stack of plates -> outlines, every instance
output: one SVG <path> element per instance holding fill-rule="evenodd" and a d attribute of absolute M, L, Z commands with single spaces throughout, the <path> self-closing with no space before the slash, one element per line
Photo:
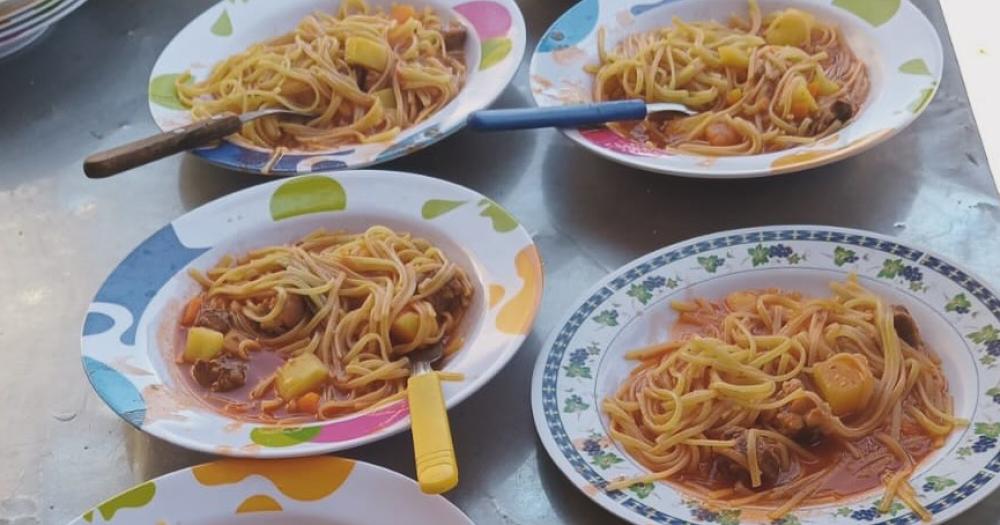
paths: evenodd
<path fill-rule="evenodd" d="M 85 0 L 0 0 L 0 59 L 21 49 L 44 34 L 45 30 L 83 4 Z"/>

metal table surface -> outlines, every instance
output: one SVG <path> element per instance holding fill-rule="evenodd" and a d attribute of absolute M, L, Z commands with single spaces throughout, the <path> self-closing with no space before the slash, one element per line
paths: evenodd
<path fill-rule="evenodd" d="M 210 4 L 211 0 L 138 1 L 92 0 L 30 48 L 0 62 L 0 399 L 0 524 L 62 523 L 110 495 L 139 482 L 210 458 L 143 435 L 122 421 L 97 398 L 84 376 L 79 357 L 79 331 L 88 302 L 112 267 L 145 237 L 187 210 L 266 179 L 211 167 L 190 156 L 177 156 L 102 182 L 84 179 L 80 160 L 89 153 L 155 132 L 145 98 L 148 74 L 158 53 L 181 27 Z M 884 145 L 849 160 L 801 174 L 742 181 L 691 180 L 637 171 L 593 156 L 552 130 L 484 135 L 465 130 L 435 146 L 382 167 L 434 175 L 482 191 L 507 207 L 533 233 L 545 263 L 546 289 L 538 322 L 517 357 L 491 382 L 452 412 L 452 425 L 461 469 L 462 485 L 447 496 L 479 524 L 618 523 L 569 483 L 552 463 L 536 437 L 530 410 L 530 377 L 537 354 L 558 318 L 587 284 L 635 257 L 665 245 L 708 232 L 761 224 L 814 223 L 862 228 L 898 236 L 962 262 L 994 284 L 1000 286 L 998 200 L 937 2 L 918 1 L 946 42 L 946 63 L 941 90 L 924 115 L 913 126 Z M 344 453 L 414 476 L 408 432 Z M 573 0 L 524 0 L 522 6 L 532 42 Z M 1000 523 L 1000 492 L 952 523 Z M 499 107 L 531 105 L 524 66 L 498 102 Z"/>

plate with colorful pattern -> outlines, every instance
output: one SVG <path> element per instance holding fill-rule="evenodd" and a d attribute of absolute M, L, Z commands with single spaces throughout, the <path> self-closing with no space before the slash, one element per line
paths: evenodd
<path fill-rule="evenodd" d="M 1000 482 L 1000 298 L 985 282 L 944 258 L 895 238 L 863 231 L 821 226 L 771 226 L 723 232 L 699 237 L 657 250 L 616 269 L 578 299 L 550 336 L 537 361 L 532 381 L 532 405 L 536 428 L 549 455 L 572 483 L 607 510 L 633 523 L 707 524 L 834 525 L 884 523 L 918 523 L 921 519 L 897 500 L 885 514 L 878 511 L 881 489 L 824 505 L 800 508 L 776 521 L 762 520 L 762 511 L 746 508 L 714 508 L 665 482 L 637 484 L 622 490 L 605 491 L 608 482 L 649 473 L 607 434 L 607 419 L 600 409 L 601 401 L 615 390 L 635 365 L 623 358 L 626 351 L 666 339 L 676 316 L 669 302 L 697 298 L 719 299 L 736 290 L 770 288 L 798 291 L 811 296 L 829 295 L 829 283 L 856 275 L 860 283 L 874 292 L 908 308 L 920 326 L 922 336 L 941 359 L 954 401 L 955 414 L 970 423 L 953 431 L 944 445 L 921 462 L 910 480 L 920 502 L 933 514 L 933 523 L 945 522 L 989 495 Z"/>
<path fill-rule="evenodd" d="M 747 178 L 804 170 L 855 155 L 893 136 L 914 121 L 934 96 L 940 82 L 943 62 L 940 38 L 926 17 L 907 0 L 758 0 L 763 13 L 790 7 L 805 10 L 839 27 L 855 54 L 868 65 L 871 82 L 870 92 L 857 117 L 841 131 L 812 144 L 764 154 L 726 157 L 713 157 L 691 154 L 672 154 L 618 134 L 605 127 L 562 130 L 571 139 L 592 152 L 614 161 L 650 171 L 700 178 Z M 602 27 L 607 31 L 608 49 L 630 34 L 646 32 L 669 24 L 674 15 L 686 20 L 726 20 L 733 12 L 746 16 L 748 0 L 582 0 L 559 17 L 540 39 L 530 62 L 530 84 L 535 103 L 543 107 L 592 102 L 593 76 L 584 70 L 584 65 L 597 64 L 597 34 Z"/>
<path fill-rule="evenodd" d="M 429 6 L 438 12 L 444 23 L 455 21 L 470 29 L 466 44 L 467 80 L 457 97 L 422 123 L 405 130 L 389 142 L 349 145 L 322 150 L 290 150 L 272 163 L 272 149 L 258 147 L 236 136 L 228 138 L 215 146 L 193 150 L 194 154 L 213 164 L 245 172 L 287 175 L 362 167 L 388 161 L 424 148 L 461 129 L 469 113 L 489 106 L 507 86 L 517 71 L 525 50 L 526 28 L 521 12 L 514 0 L 415 0 L 416 7 Z M 223 0 L 194 19 L 171 40 L 154 65 L 148 87 L 149 107 L 156 124 L 165 131 L 189 124 L 192 118 L 178 99 L 174 81 L 187 70 L 197 79 L 206 78 L 214 64 L 260 41 L 291 31 L 304 16 L 316 11 L 334 12 L 340 3 L 336 0 L 284 0 L 280 2 L 264 2 L 257 0 L 229 1 Z M 371 7 L 390 7 L 392 0 L 367 0 Z"/>
<path fill-rule="evenodd" d="M 410 427 L 407 402 L 403 400 L 331 420 L 296 426 L 278 426 L 242 421 L 221 413 L 192 392 L 174 361 L 176 326 L 185 301 L 199 289 L 187 269 L 207 270 L 226 254 L 239 254 L 258 247 L 289 242 L 320 228 L 358 232 L 377 224 L 430 240 L 469 273 L 475 292 L 460 329 L 465 344 L 443 365 L 445 370 L 463 374 L 464 380 L 442 382 L 446 405 L 452 407 L 483 386 L 513 357 L 533 324 L 542 291 L 542 267 L 535 244 L 521 225 L 495 202 L 469 189 L 441 180 L 409 173 L 360 170 L 302 176 L 255 186 L 206 204 L 169 223 L 141 243 L 111 272 L 88 308 L 82 332 L 82 355 L 85 372 L 95 390 L 111 409 L 140 430 L 183 447 L 216 454 L 249 457 L 284 457 L 310 455 L 345 449 L 383 438 Z"/>
<path fill-rule="evenodd" d="M 417 525 L 447 524 L 472 525 L 472 521 L 442 496 L 423 494 L 413 480 L 384 468 L 358 461 L 330 456 L 273 460 L 226 459 L 199 465 L 171 473 L 135 486 L 89 509 L 72 521 L 70 525 L 105 524 L 188 524 L 193 525 L 294 523 L 306 525 L 392 525 L 398 523 L 400 512 L 405 513 L 408 522 Z"/>

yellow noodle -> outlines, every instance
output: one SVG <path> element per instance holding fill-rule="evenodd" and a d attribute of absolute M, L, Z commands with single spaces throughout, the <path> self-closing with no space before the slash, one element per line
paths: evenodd
<path fill-rule="evenodd" d="M 600 403 L 609 420 L 609 435 L 651 472 L 611 483 L 614 490 L 639 482 L 671 479 L 704 496 L 709 504 L 723 508 L 753 504 L 767 507 L 770 519 L 779 519 L 798 506 L 830 498 L 824 485 L 837 467 L 823 462 L 818 452 L 796 440 L 795 431 L 783 427 L 782 419 L 800 415 L 802 423 L 836 444 L 860 471 L 886 476 L 883 509 L 898 498 L 923 517 L 929 516 L 907 482 L 915 464 L 901 437 L 914 435 L 931 438 L 937 447 L 960 421 L 953 416 L 951 397 L 937 358 L 918 342 L 904 341 L 895 327 L 910 315 L 897 319 L 897 309 L 857 283 L 853 276 L 845 282 L 830 284 L 834 296 L 807 300 L 791 293 L 740 291 L 718 304 L 699 299 L 672 304 L 681 320 L 696 330 L 678 339 L 654 344 L 625 354 L 639 363 L 618 390 Z M 829 358 L 857 360 L 850 355 L 862 355 L 870 373 L 871 392 L 852 413 L 836 416 L 813 378 Z M 734 479 L 732 487 L 704 486 L 686 476 L 713 471 L 721 458 L 746 477 Z M 775 481 L 773 468 L 784 473 Z"/>
<path fill-rule="evenodd" d="M 837 132 L 856 115 L 867 97 L 870 83 L 867 68 L 853 53 L 838 29 L 811 14 L 789 9 L 762 16 L 756 0 L 749 0 L 750 23 L 737 19 L 725 25 L 712 21 L 686 22 L 674 16 L 671 25 L 650 32 L 629 35 L 610 51 L 604 27 L 598 31 L 598 64 L 584 68 L 594 75 L 593 97 L 597 101 L 640 99 L 650 102 L 678 102 L 700 112 L 696 115 L 666 121 L 647 119 L 639 126 L 619 123 L 608 125 L 616 132 L 667 150 L 715 156 L 759 154 L 811 143 Z M 789 13 L 804 17 L 808 36 L 792 45 L 778 39 L 777 19 Z"/>
<path fill-rule="evenodd" d="M 264 117 L 245 124 L 239 134 L 246 142 L 275 151 L 264 171 L 268 172 L 286 151 L 327 149 L 341 145 L 389 141 L 403 130 L 420 123 L 454 99 L 464 84 L 466 71 L 463 49 L 447 49 L 445 33 L 465 31 L 460 25 L 445 27 L 433 9 L 415 9 L 413 15 L 402 22 L 379 9 L 370 9 L 363 0 L 345 0 L 336 14 L 315 12 L 302 19 L 292 32 L 255 44 L 215 65 L 206 79 L 194 82 L 190 73 L 182 74 L 175 82 L 178 97 L 197 121 L 226 113 L 242 113 L 264 109 L 287 109 L 307 114 L 307 118 Z M 362 39 L 388 57 L 381 69 L 352 62 L 346 52 L 348 43 Z"/>

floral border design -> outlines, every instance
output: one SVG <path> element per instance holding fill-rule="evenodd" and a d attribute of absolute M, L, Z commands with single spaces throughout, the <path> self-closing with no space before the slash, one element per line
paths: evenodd
<path fill-rule="evenodd" d="M 653 277 L 650 272 L 679 260 L 694 259 L 702 271 L 711 274 L 728 262 L 735 247 L 746 246 L 749 266 L 770 264 L 796 265 L 811 255 L 785 246 L 778 241 L 818 241 L 840 244 L 828 253 L 815 254 L 830 258 L 835 266 L 849 270 L 864 265 L 865 273 L 905 286 L 912 292 L 926 293 L 931 290 L 925 278 L 926 273 L 938 274 L 964 290 L 946 298 L 945 311 L 960 318 L 975 317 L 977 313 L 970 299 L 975 297 L 994 319 L 1000 320 L 1000 300 L 981 283 L 958 268 L 934 256 L 889 240 L 861 234 L 819 229 L 782 229 L 729 233 L 684 244 L 632 265 L 587 298 L 554 336 L 546 357 L 539 361 L 541 386 L 541 415 L 556 447 L 577 473 L 595 487 L 602 488 L 608 483 L 573 447 L 567 447 L 569 437 L 562 425 L 559 408 L 556 404 L 561 363 L 571 341 L 586 321 L 615 327 L 621 321 L 618 309 L 608 301 L 620 291 L 644 305 L 648 302 L 645 283 Z M 932 513 L 938 514 L 964 500 L 991 481 L 1000 470 L 1000 456 L 997 452 L 1000 424 L 990 421 L 976 421 L 956 454 L 968 456 L 987 453 L 996 454 L 966 482 L 960 483 L 951 475 L 935 475 L 922 478 L 921 491 L 926 499 L 933 498 L 927 506 Z M 905 508 L 894 508 L 882 515 L 870 504 L 861 507 L 837 509 L 833 514 L 866 523 L 914 523 L 920 520 Z M 604 495 L 638 515 L 655 522 L 684 524 L 689 522 L 646 505 L 628 491 L 604 491 Z M 978 330 L 963 335 L 976 345 L 976 351 L 987 357 L 1000 353 L 1000 330 L 991 324 L 982 324 Z M 724 516 L 718 511 L 697 509 L 687 504 L 691 517 L 704 523 L 739 524 L 739 516 Z M 573 350 L 572 356 L 592 375 L 590 361 L 599 350 L 589 348 Z M 584 411 L 589 400 L 577 395 L 567 400 L 565 413 Z M 875 262 L 852 246 L 882 252 L 886 257 Z M 771 525 L 799 525 L 800 517 L 789 515 Z M 1000 404 L 999 384 L 985 392 L 992 402 Z"/>

